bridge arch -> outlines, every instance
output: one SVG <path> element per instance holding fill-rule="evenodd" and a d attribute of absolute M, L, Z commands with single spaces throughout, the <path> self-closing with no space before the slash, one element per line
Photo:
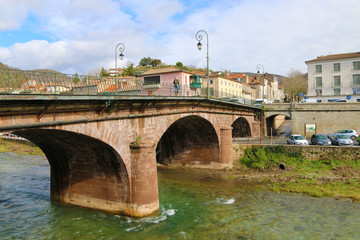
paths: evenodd
<path fill-rule="evenodd" d="M 130 201 L 130 188 L 129 175 L 123 160 L 116 150 L 109 145 L 95 138 L 78 133 L 63 130 L 47 129 L 31 129 L 12 132 L 27 139 L 40 147 L 45 154 L 50 164 L 51 172 L 51 200 L 58 202 L 103 210 L 115 213 L 124 213 L 128 212 L 127 207 Z"/>
<path fill-rule="evenodd" d="M 289 116 L 286 114 L 281 113 L 279 114 L 275 114 L 271 115 L 266 118 L 266 135 L 269 136 L 271 135 L 271 131 L 273 135 L 276 135 L 278 131 L 278 130 L 281 126 L 286 120 L 290 120 L 290 116 Z"/>
<path fill-rule="evenodd" d="M 156 148 L 156 158 L 157 162 L 166 165 L 170 164 L 181 165 L 207 165 L 215 162 L 219 162 L 219 140 L 215 129 L 211 122 L 204 118 L 196 115 L 190 115 L 178 119 L 169 126 L 160 138 Z"/>
<path fill-rule="evenodd" d="M 238 117 L 232 124 L 232 137 L 251 137 L 251 130 L 250 125 L 247 119 L 243 117 Z"/>

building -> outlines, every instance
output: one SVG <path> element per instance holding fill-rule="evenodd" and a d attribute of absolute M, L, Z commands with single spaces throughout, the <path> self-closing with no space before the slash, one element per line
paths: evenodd
<path fill-rule="evenodd" d="M 353 53 L 349 53 L 320 56 L 316 58 L 305 62 L 308 66 L 308 91 L 307 96 L 310 98 L 315 98 L 324 100 L 347 99 L 350 101 L 360 101 L 360 52 L 355 52 Z"/>
<path fill-rule="evenodd" d="M 198 96 L 205 94 L 201 92 L 202 84 L 202 76 L 195 74 L 191 72 L 176 68 L 170 67 L 166 68 L 152 69 L 140 75 L 141 89 L 141 94 L 144 95 L 179 96 Z"/>
<path fill-rule="evenodd" d="M 217 98 L 243 98 L 244 94 L 242 92 L 242 84 L 238 81 L 224 77 L 218 76 L 210 76 L 209 81 L 209 86 L 210 96 L 213 96 Z M 206 83 L 204 83 L 204 87 L 206 87 Z"/>
<path fill-rule="evenodd" d="M 123 69 L 119 68 L 115 69 L 117 68 L 109 68 L 109 75 L 112 76 L 116 76 L 117 73 L 118 77 L 120 75 L 123 73 Z"/>

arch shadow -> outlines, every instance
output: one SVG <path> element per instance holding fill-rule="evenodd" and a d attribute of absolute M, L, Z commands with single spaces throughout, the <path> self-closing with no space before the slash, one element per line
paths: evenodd
<path fill-rule="evenodd" d="M 290 120 L 290 118 L 288 116 L 280 114 L 276 114 L 266 118 L 266 134 L 267 136 L 271 136 L 271 134 L 274 136 L 285 134 L 285 135 L 289 132 L 291 132 L 291 127 L 288 126 L 288 127 L 282 125 L 288 120 Z"/>
<path fill-rule="evenodd" d="M 251 130 L 249 122 L 243 117 L 239 117 L 233 122 L 232 127 L 233 127 L 232 132 L 232 137 L 251 137 Z"/>
<path fill-rule="evenodd" d="M 199 116 L 188 116 L 179 119 L 172 124 L 161 137 L 157 145 L 156 154 L 157 163 L 167 165 L 171 164 L 190 165 L 204 165 L 211 164 L 211 162 L 219 162 L 219 142 L 217 134 L 212 124 L 207 120 Z"/>
<path fill-rule="evenodd" d="M 130 194 L 129 175 L 123 160 L 119 154 L 109 145 L 99 140 L 92 137 L 77 133 L 63 130 L 45 129 L 30 129 L 32 130 L 15 131 L 14 134 L 25 138 L 39 146 L 46 156 L 50 164 L 51 172 L 51 200 L 57 202 L 87 207 L 112 212 L 108 206 L 97 206 L 101 203 L 129 203 Z M 118 209 L 113 212 L 120 213 L 124 210 Z M 88 201 L 84 206 L 80 201 Z M 83 199 L 78 202 L 79 198 Z"/>

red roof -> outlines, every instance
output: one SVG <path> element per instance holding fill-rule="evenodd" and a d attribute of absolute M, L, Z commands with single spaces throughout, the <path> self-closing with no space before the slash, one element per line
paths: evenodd
<path fill-rule="evenodd" d="M 235 78 L 241 78 L 246 76 L 247 75 L 242 73 L 240 74 L 231 74 L 228 76 L 227 77 L 232 79 Z"/>
<path fill-rule="evenodd" d="M 264 84 L 256 80 L 253 81 L 247 84 L 251 85 L 255 85 L 259 84 L 264 85 Z"/>
<path fill-rule="evenodd" d="M 334 60 L 344 59 L 353 58 L 359 58 L 360 56 L 360 52 L 352 52 L 354 53 L 350 53 L 336 54 L 330 55 L 320 56 L 315 59 L 309 60 L 310 61 L 305 61 L 305 63 L 321 61 Z"/>

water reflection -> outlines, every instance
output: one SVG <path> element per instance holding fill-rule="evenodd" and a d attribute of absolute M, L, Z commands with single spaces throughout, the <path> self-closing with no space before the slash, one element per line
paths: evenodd
<path fill-rule="evenodd" d="M 239 184 L 233 181 L 222 181 L 210 178 L 208 174 L 200 174 L 195 170 L 180 171 L 176 170 L 159 170 L 159 188 L 161 208 L 159 215 L 140 219 L 136 219 L 79 208 L 54 204 L 49 202 L 49 167 L 47 162 L 43 157 L 17 156 L 10 154 L 0 154 L 0 207 L 1 211 L 0 226 L 0 239 L 360 239 L 360 231 L 358 220 L 360 216 L 360 204 L 336 201 L 332 198 L 315 198 L 299 194 L 285 194 L 256 190 L 250 185 Z"/>

